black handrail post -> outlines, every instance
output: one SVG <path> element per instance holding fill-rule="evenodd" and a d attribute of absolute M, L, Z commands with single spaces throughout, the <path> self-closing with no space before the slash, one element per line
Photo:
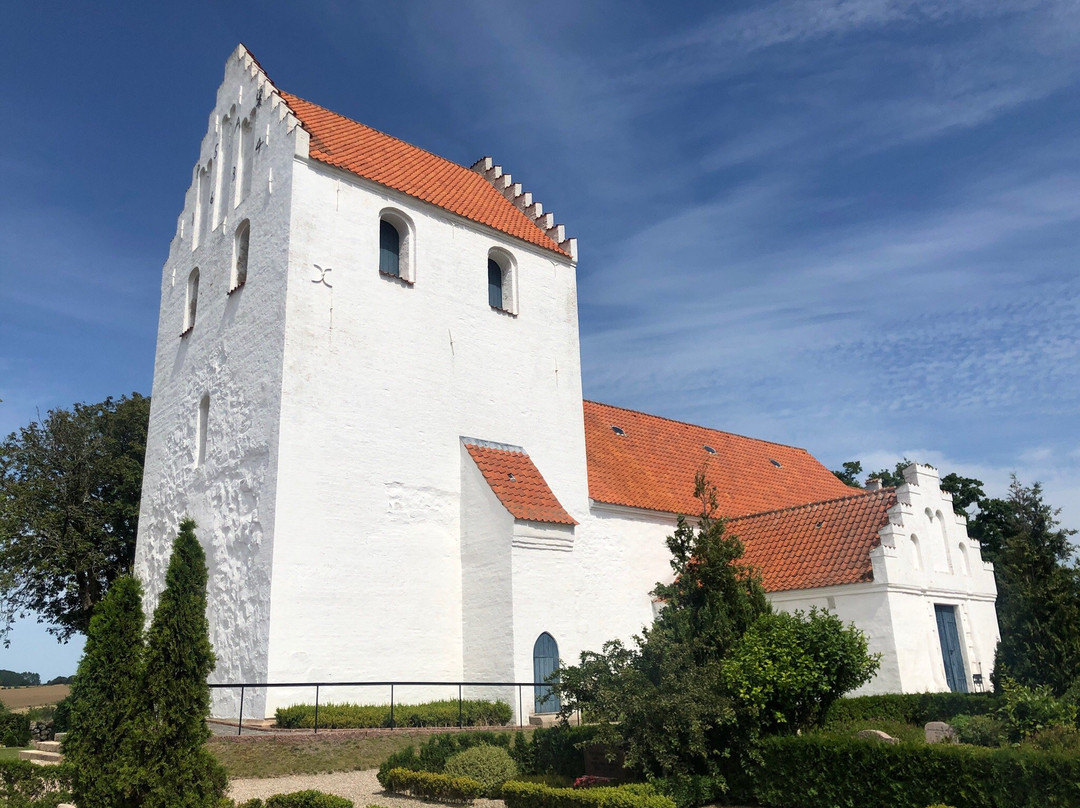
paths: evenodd
<path fill-rule="evenodd" d="M 242 714 L 244 699 L 244 687 L 245 686 L 241 685 L 240 694 L 240 700 L 238 718 L 238 730 L 237 732 L 238 736 L 242 734 Z"/>
<path fill-rule="evenodd" d="M 459 722 L 458 727 L 463 729 L 463 713 L 462 690 L 462 684 L 460 683 L 458 684 L 459 698 Z"/>
<path fill-rule="evenodd" d="M 318 730 L 318 723 L 319 701 L 319 685 L 316 685 L 315 703 L 314 720 L 314 734 L 317 734 Z"/>
<path fill-rule="evenodd" d="M 394 685 L 395 684 L 391 683 L 390 688 L 391 693 L 390 718 L 390 727 L 392 730 L 395 728 L 394 709 Z"/>

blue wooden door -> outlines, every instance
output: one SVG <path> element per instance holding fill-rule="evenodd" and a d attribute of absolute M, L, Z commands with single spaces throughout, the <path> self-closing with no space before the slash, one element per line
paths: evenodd
<path fill-rule="evenodd" d="M 947 682 L 951 692 L 968 692 L 967 681 L 958 633 L 954 606 L 935 605 L 935 610 L 939 637 Z"/>
<path fill-rule="evenodd" d="M 534 665 L 534 682 L 546 682 L 556 670 L 558 663 L 558 650 L 557 643 L 551 635 L 545 632 L 541 634 L 535 642 L 533 655 Z M 558 697 L 551 694 L 551 688 L 545 685 L 541 686 L 534 686 L 534 713 L 551 713 L 558 712 L 560 705 Z"/>

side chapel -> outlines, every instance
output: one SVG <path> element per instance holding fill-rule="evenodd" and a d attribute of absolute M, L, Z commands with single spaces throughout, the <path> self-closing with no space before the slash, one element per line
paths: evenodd
<path fill-rule="evenodd" d="M 720 511 L 746 546 L 746 560 L 760 568 L 774 607 L 787 610 L 823 607 L 864 629 L 883 664 L 864 692 L 964 690 L 987 686 L 998 636 L 994 575 L 931 467 L 911 465 L 900 488 L 862 491 L 845 486 L 807 451 L 582 399 L 576 283 L 577 243 L 523 186 L 486 156 L 467 169 L 277 88 L 243 45 L 229 57 L 164 269 L 136 565 L 152 609 L 161 589 L 173 538 L 184 514 L 196 519 L 209 564 L 209 616 L 218 682 L 413 681 L 529 682 L 613 637 L 628 638 L 654 618 L 654 583 L 671 575 L 665 542 L 679 513 L 696 515 L 693 478 L 702 467 L 719 492 Z M 244 715 L 271 715 L 277 706 L 312 699 L 310 690 L 248 691 Z M 236 716 L 238 692 L 216 690 L 214 714 Z M 360 691 L 323 696 L 379 701 L 389 694 Z M 446 689 L 414 689 L 398 699 L 445 697 Z M 555 709 L 527 699 L 526 713 Z"/>

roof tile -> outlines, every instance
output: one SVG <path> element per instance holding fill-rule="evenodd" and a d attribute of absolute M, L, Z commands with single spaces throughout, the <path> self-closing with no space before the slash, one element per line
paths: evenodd
<path fill-rule="evenodd" d="M 496 496 L 515 519 L 571 525 L 578 524 L 561 505 L 528 455 L 523 452 L 494 448 L 489 446 L 466 443 L 467 450 Z"/>
<path fill-rule="evenodd" d="M 539 227 L 481 175 L 469 169 L 288 93 L 279 92 L 310 136 L 309 154 L 312 159 L 340 168 L 535 245 L 563 255 L 569 255 Z"/>

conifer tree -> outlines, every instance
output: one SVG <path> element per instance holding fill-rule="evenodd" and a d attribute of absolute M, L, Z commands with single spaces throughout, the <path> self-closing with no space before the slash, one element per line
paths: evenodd
<path fill-rule="evenodd" d="M 139 706 L 137 698 L 142 673 L 144 617 L 139 581 L 125 575 L 114 582 L 90 623 L 84 652 L 69 696 L 71 728 L 63 747 L 66 759 L 71 765 L 74 799 L 81 808 L 134 808 L 137 804 L 132 797 L 136 776 L 132 763 L 123 753 L 124 742 L 134 731 L 135 713 Z"/>
<path fill-rule="evenodd" d="M 215 663 L 206 616 L 207 571 L 204 552 L 196 537 L 194 520 L 182 520 L 166 575 L 166 584 L 149 629 L 141 697 L 144 701 L 143 725 L 136 739 L 143 758 L 143 808 L 212 808 L 220 802 L 226 786 L 226 774 L 204 745 L 210 734 L 206 724 L 210 708 L 210 691 L 206 680 Z"/>

